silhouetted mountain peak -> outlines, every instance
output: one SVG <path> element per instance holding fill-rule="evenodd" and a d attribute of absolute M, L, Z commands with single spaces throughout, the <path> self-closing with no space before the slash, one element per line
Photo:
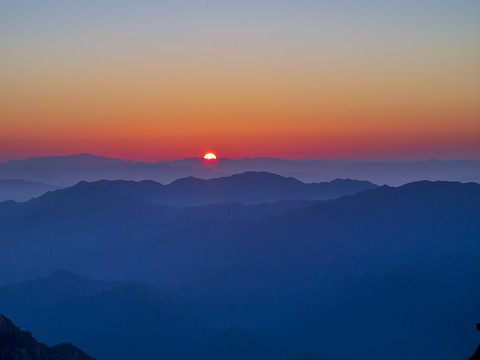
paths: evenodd
<path fill-rule="evenodd" d="M 30 360 L 95 360 L 73 345 L 64 343 L 50 348 L 46 345 L 37 341 L 29 331 L 22 331 L 8 318 L 0 313 L 0 358 L 7 360 L 13 359 Z"/>
<path fill-rule="evenodd" d="M 207 180 L 197 178 L 192 176 L 188 176 L 180 179 L 178 179 L 169 184 L 170 185 L 177 185 L 182 184 L 180 185 L 188 184 L 192 184 L 200 182 L 206 182 Z"/>
<path fill-rule="evenodd" d="M 271 180 L 269 181 L 276 179 L 274 180 L 292 179 L 296 181 L 301 182 L 300 181 L 291 177 L 286 177 L 276 174 L 270 172 L 262 171 L 247 171 L 239 174 L 235 174 L 230 176 L 231 178 L 244 179 L 248 179 L 253 178 L 251 179 Z"/>
<path fill-rule="evenodd" d="M 56 163 L 58 162 L 63 163 L 72 162 L 99 161 L 97 160 L 103 161 L 118 160 L 122 161 L 124 160 L 109 158 L 104 156 L 87 153 L 76 154 L 55 156 L 37 157 L 33 157 L 22 160 L 12 160 L 5 162 L 10 164 L 33 163 L 44 163 L 42 164 L 51 163 Z"/>
<path fill-rule="evenodd" d="M 7 335 L 15 335 L 19 333 L 19 329 L 13 323 L 13 322 L 2 314 L 0 314 L 0 336 Z"/>
<path fill-rule="evenodd" d="M 420 197 L 425 196 L 428 194 L 436 195 L 446 197 L 453 197 L 470 193 L 473 196 L 478 196 L 478 192 L 480 191 L 480 184 L 471 182 L 466 183 L 446 181 L 429 181 L 425 180 L 416 182 L 409 183 L 396 188 L 386 186 L 381 188 L 393 193 L 416 196 Z"/>
<path fill-rule="evenodd" d="M 480 184 L 472 182 L 466 182 L 466 183 L 454 181 L 439 181 L 421 180 L 423 181 L 418 181 L 405 184 L 397 188 L 400 189 L 415 189 L 419 190 L 428 188 L 431 189 L 441 189 L 439 188 L 447 189 L 459 187 L 459 185 L 463 185 L 471 187 L 479 186 Z"/>
<path fill-rule="evenodd" d="M 230 176 L 231 180 L 249 184 L 262 183 L 267 183 L 271 185 L 282 184 L 286 186 L 299 185 L 304 185 L 304 183 L 292 177 L 286 177 L 276 174 L 268 172 L 260 171 L 248 171 L 243 173 Z"/>
<path fill-rule="evenodd" d="M 76 159 L 106 159 L 108 158 L 100 155 L 99 155 L 88 153 L 81 153 L 77 154 L 66 155 L 65 158 Z"/>
<path fill-rule="evenodd" d="M 331 184 L 335 184 L 352 183 L 371 183 L 367 181 L 358 180 L 347 178 L 338 178 L 333 180 L 327 183 Z"/>

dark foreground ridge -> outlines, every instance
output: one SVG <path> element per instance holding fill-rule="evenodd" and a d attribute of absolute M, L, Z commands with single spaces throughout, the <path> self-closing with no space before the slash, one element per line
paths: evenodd
<path fill-rule="evenodd" d="M 471 356 L 470 360 L 480 360 L 480 345 L 479 345 L 472 357 Z M 480 323 L 478 323 L 477 326 L 476 325 L 478 331 L 480 331 Z"/>
<path fill-rule="evenodd" d="M 70 344 L 65 343 L 51 347 L 37 341 L 29 331 L 21 331 L 18 327 L 14 325 L 12 321 L 0 313 L 0 360 L 88 360 L 96 360 Z"/>
<path fill-rule="evenodd" d="M 480 360 L 480 345 L 479 345 L 473 356 L 469 359 L 471 360 Z"/>

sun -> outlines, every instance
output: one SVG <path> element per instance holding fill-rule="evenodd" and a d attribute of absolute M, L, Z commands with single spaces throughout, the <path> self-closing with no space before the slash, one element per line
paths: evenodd
<path fill-rule="evenodd" d="M 207 152 L 204 156 L 204 159 L 209 160 L 216 160 L 217 158 L 215 154 L 210 152 L 208 154 Z"/>

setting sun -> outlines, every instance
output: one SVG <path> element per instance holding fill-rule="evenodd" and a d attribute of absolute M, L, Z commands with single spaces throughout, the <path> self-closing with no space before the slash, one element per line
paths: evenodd
<path fill-rule="evenodd" d="M 217 158 L 215 154 L 211 153 L 207 153 L 204 155 L 204 159 L 209 160 L 216 160 Z"/>

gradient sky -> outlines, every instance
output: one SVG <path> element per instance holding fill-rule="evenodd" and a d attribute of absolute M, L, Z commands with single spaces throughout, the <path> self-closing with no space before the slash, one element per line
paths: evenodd
<path fill-rule="evenodd" d="M 141 160 L 179 159 L 213 151 L 222 157 L 271 156 L 291 158 L 407 159 L 430 158 L 480 158 L 480 0 L 363 0 L 148 1 L 94 0 L 4 0 L 0 5 L 0 160 L 89 152 L 101 155 Z"/>

